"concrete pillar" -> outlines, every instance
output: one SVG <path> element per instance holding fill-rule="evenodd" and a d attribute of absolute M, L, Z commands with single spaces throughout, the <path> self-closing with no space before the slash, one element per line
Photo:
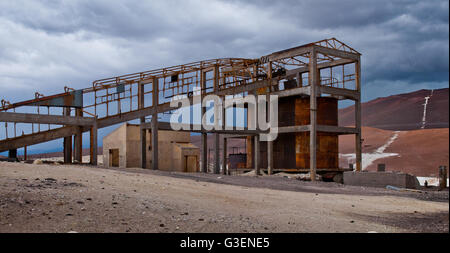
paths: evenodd
<path fill-rule="evenodd" d="M 214 148 L 215 154 L 215 161 L 214 172 L 215 174 L 219 174 L 220 172 L 220 140 L 219 135 L 218 133 L 214 133 L 215 143 L 215 150 Z"/>
<path fill-rule="evenodd" d="M 297 86 L 299 87 L 303 87 L 302 73 L 298 72 L 296 75 L 297 82 Z"/>
<path fill-rule="evenodd" d="M 67 136 L 69 137 L 64 137 L 63 141 L 64 151 L 64 163 L 68 164 L 72 163 L 72 136 Z M 66 116 L 70 116 L 71 109 L 69 108 L 64 108 L 64 115 Z"/>
<path fill-rule="evenodd" d="M 200 170 L 204 173 L 207 173 L 208 161 L 207 156 L 208 152 L 207 137 L 207 133 L 203 133 L 201 134 L 202 150 L 201 149 L 202 170 Z"/>
<path fill-rule="evenodd" d="M 247 109 L 247 126 L 249 130 L 257 130 L 258 115 L 257 96 L 257 92 L 253 90 L 252 95 L 256 97 L 255 98 L 256 104 L 254 105 L 248 104 Z M 255 145 L 255 137 L 253 136 L 248 136 L 247 139 L 247 168 L 256 168 L 255 165 L 255 158 L 256 154 Z"/>
<path fill-rule="evenodd" d="M 152 117 L 151 126 L 151 145 L 152 169 L 157 171 L 158 167 L 158 123 L 157 116 L 155 117 L 156 116 Z"/>
<path fill-rule="evenodd" d="M 255 135 L 254 138 L 254 167 L 256 174 L 256 175 L 260 175 L 260 169 L 259 162 L 260 152 L 259 143 L 260 145 L 259 139 L 259 135 Z"/>
<path fill-rule="evenodd" d="M 355 136 L 355 144 L 356 164 L 356 171 L 361 171 L 362 169 L 362 144 L 361 123 L 361 80 L 360 75 L 361 67 L 360 57 L 355 63 L 355 73 L 356 89 L 358 92 L 359 97 L 358 98 L 355 102 L 355 125 L 357 132 Z"/>
<path fill-rule="evenodd" d="M 272 175 L 273 173 L 273 141 L 267 141 L 267 171 L 268 175 Z M 267 118 L 269 121 L 271 117 L 273 117 L 270 112 L 270 95 L 268 92 L 267 97 L 267 108 L 266 112 Z"/>
<path fill-rule="evenodd" d="M 447 170 L 446 166 L 439 166 L 439 189 L 442 190 L 446 188 L 447 186 Z"/>
<path fill-rule="evenodd" d="M 97 119 L 96 119 L 93 126 L 91 127 L 90 132 L 90 161 L 91 165 L 97 165 L 98 163 L 98 134 Z"/>
<path fill-rule="evenodd" d="M 225 136 L 223 139 L 223 148 L 222 165 L 222 174 L 226 175 L 227 173 L 228 175 L 227 170 L 227 139 Z"/>
<path fill-rule="evenodd" d="M 267 141 L 267 158 L 268 166 L 267 171 L 268 169 L 268 175 L 272 175 L 273 173 L 273 141 Z"/>
<path fill-rule="evenodd" d="M 217 107 L 216 102 L 215 101 L 214 108 L 214 126 L 216 130 L 220 130 L 222 127 L 224 122 L 224 118 L 223 111 L 223 101 L 222 104 L 222 108 Z M 214 173 L 219 175 L 220 171 L 220 137 L 218 133 L 214 133 L 215 141 L 215 158 Z M 215 91 L 218 91 L 219 82 L 218 77 L 219 73 L 219 69 L 216 65 L 214 72 L 215 80 L 214 78 Z"/>
<path fill-rule="evenodd" d="M 317 136 L 317 101 L 316 97 L 317 89 L 317 80 L 318 76 L 317 71 L 318 73 L 317 66 L 317 53 L 314 47 L 310 52 L 309 63 L 309 73 L 310 95 L 310 154 L 310 173 L 311 181 L 315 181 L 316 177 L 316 158 Z"/>
<path fill-rule="evenodd" d="M 145 170 L 147 163 L 147 145 L 146 141 L 147 135 L 147 129 L 140 129 L 140 140 L 141 144 L 140 148 L 141 158 L 141 168 L 144 168 Z"/>
<path fill-rule="evenodd" d="M 201 137 L 201 144 L 202 142 L 201 156 L 202 166 L 201 170 L 204 174 L 208 172 L 208 157 L 207 132 L 202 132 Z M 206 87 L 206 74 L 202 69 L 200 77 L 201 92 L 202 96 L 204 95 Z M 203 114 L 204 116 L 206 112 L 206 108 L 201 104 L 200 103 L 201 111 L 201 119 L 204 119 L 203 118 Z M 201 121 L 202 127 L 201 125 L 202 131 L 203 131 L 203 122 L 202 120 Z"/>
<path fill-rule="evenodd" d="M 219 67 L 220 66 L 216 65 L 214 67 L 213 76 L 214 74 L 213 85 L 214 92 L 220 91 L 219 90 L 219 82 L 220 72 Z"/>
<path fill-rule="evenodd" d="M 159 98 L 158 97 L 159 90 L 158 83 L 158 79 L 154 77 L 153 82 L 153 96 L 152 100 L 153 102 L 154 112 L 152 116 L 151 127 L 151 143 L 152 147 L 151 151 L 152 155 L 152 169 L 157 171 L 158 167 L 158 115 L 157 110 Z"/>
<path fill-rule="evenodd" d="M 80 125 L 77 130 L 77 132 L 74 137 L 74 160 L 79 161 L 77 162 L 82 163 L 82 128 Z M 83 115 L 82 109 L 81 108 L 77 108 L 76 111 L 76 116 L 82 117 Z"/>
<path fill-rule="evenodd" d="M 254 168 L 254 136 L 247 136 L 246 141 L 246 145 L 247 151 L 246 149 L 247 155 L 247 168 Z"/>
<path fill-rule="evenodd" d="M 140 149 L 141 157 L 141 168 L 146 168 L 147 162 L 147 146 L 146 139 L 147 129 L 140 129 L 140 139 L 141 145 Z M 141 82 L 139 82 L 138 87 L 138 108 L 140 109 L 144 108 L 144 101 L 145 103 L 144 94 L 144 84 Z M 140 117 L 140 122 L 141 124 L 145 123 L 145 117 Z"/>

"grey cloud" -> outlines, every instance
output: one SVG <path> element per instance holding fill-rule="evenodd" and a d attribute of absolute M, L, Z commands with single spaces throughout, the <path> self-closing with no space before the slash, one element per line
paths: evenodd
<path fill-rule="evenodd" d="M 9 97 L 13 100 L 32 95 L 35 90 L 50 93 L 68 84 L 77 88 L 86 87 L 95 79 L 206 59 L 224 57 L 240 57 L 253 58 L 275 51 L 325 38 L 335 37 L 347 43 L 362 53 L 364 89 L 371 90 L 378 81 L 397 83 L 403 82 L 412 84 L 448 83 L 448 1 L 244 1 L 86 1 L 17 1 L 0 2 L 0 87 L 5 88 L 0 97 Z M 19 95 L 13 95 L 12 90 L 29 88 Z M 15 87 L 8 83 L 17 83 Z"/>
<path fill-rule="evenodd" d="M 0 98 L 13 102 L 33 98 L 35 90 L 47 95 L 62 91 L 65 85 L 75 88 L 89 87 L 93 80 L 207 59 L 226 57 L 237 57 L 254 58 L 276 51 L 327 38 L 336 37 L 362 53 L 363 100 L 421 89 L 448 87 L 449 51 L 449 30 L 448 1 L 394 1 L 330 1 L 274 1 L 264 0 L 242 1 L 194 1 L 118 1 L 96 0 L 62 1 L 50 0 L 34 1 L 0 1 Z"/>

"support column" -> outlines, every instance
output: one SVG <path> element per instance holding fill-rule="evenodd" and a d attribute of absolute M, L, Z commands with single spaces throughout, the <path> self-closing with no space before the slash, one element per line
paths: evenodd
<path fill-rule="evenodd" d="M 357 132 L 355 136 L 355 144 L 356 164 L 356 171 L 361 171 L 362 169 L 361 162 L 362 164 L 362 143 L 361 122 L 361 88 L 360 69 L 361 71 L 360 64 L 360 57 L 355 63 L 355 73 L 356 85 L 356 89 L 358 92 L 358 98 L 355 102 L 355 125 Z"/>
<path fill-rule="evenodd" d="M 259 157 L 260 157 L 259 139 L 259 135 L 258 134 L 254 136 L 254 166 L 256 174 L 256 175 L 260 175 Z"/>
<path fill-rule="evenodd" d="M 316 177 L 316 156 L 317 140 L 316 142 L 317 134 L 317 120 L 316 116 L 317 110 L 317 102 L 316 98 L 317 88 L 317 80 L 318 76 L 317 71 L 318 73 L 317 66 L 317 53 L 314 47 L 313 47 L 310 53 L 309 62 L 309 72 L 310 96 L 310 151 L 309 149 L 310 155 L 310 175 L 311 181 L 315 181 Z"/>
<path fill-rule="evenodd" d="M 202 132 L 201 137 L 202 147 L 201 156 L 202 166 L 201 170 L 204 174 L 208 172 L 208 159 L 207 155 L 208 155 L 207 134 L 208 133 L 204 132 L 203 125 L 203 116 L 206 112 L 206 108 L 205 107 L 204 108 L 202 103 L 200 104 L 201 110 L 201 124 Z M 200 79 L 201 77 L 200 83 L 201 81 L 201 91 L 202 97 L 205 92 L 206 86 L 206 74 L 202 69 Z"/>
<path fill-rule="evenodd" d="M 67 136 L 69 137 L 64 137 L 63 141 L 64 151 L 64 163 L 68 164 L 72 163 L 72 136 Z M 71 110 L 70 108 L 64 108 L 64 116 L 70 116 Z"/>
<path fill-rule="evenodd" d="M 152 101 L 154 109 L 154 112 L 152 116 L 151 127 L 151 141 L 152 149 L 151 147 L 152 159 L 152 169 L 157 171 L 158 167 L 158 114 L 157 110 L 159 98 L 158 97 L 158 80 L 159 79 L 155 78 L 153 80 L 153 84 Z"/>
<path fill-rule="evenodd" d="M 207 173 L 208 163 L 207 155 L 208 151 L 207 138 L 207 133 L 204 132 L 201 134 L 202 150 L 201 158 L 202 162 L 202 171 L 203 173 Z"/>
<path fill-rule="evenodd" d="M 80 126 L 78 127 L 77 128 L 77 132 L 74 137 L 74 160 L 80 162 L 78 163 L 82 163 L 82 127 Z M 82 117 L 83 115 L 82 109 L 81 108 L 77 108 L 76 111 L 76 116 Z"/>
<path fill-rule="evenodd" d="M 443 189 L 447 188 L 447 170 L 446 166 L 439 166 L 439 173 L 438 171 L 439 179 L 439 190 L 445 190 Z"/>
<path fill-rule="evenodd" d="M 222 166 L 222 174 L 226 174 L 226 168 L 227 144 L 227 140 L 224 135 L 223 139 L 223 143 Z M 225 96 L 221 96 L 222 101 L 221 116 L 221 126 L 223 130 L 225 130 L 226 122 L 226 117 Z"/>
<path fill-rule="evenodd" d="M 267 171 L 268 175 L 272 175 L 273 173 L 273 141 L 267 141 Z M 275 117 L 271 114 L 270 109 L 270 93 L 269 93 L 265 96 L 267 96 L 267 106 L 266 113 L 267 119 L 270 123 L 271 121 L 271 117 Z"/>
<path fill-rule="evenodd" d="M 297 83 L 297 87 L 303 87 L 302 73 L 298 72 L 296 75 Z"/>
<path fill-rule="evenodd" d="M 220 73 L 219 66 L 217 65 L 214 66 L 214 70 L 213 75 L 214 73 L 213 86 L 214 92 L 220 91 L 219 90 L 219 81 Z"/>
<path fill-rule="evenodd" d="M 146 138 L 147 129 L 140 129 L 140 139 L 141 145 L 140 149 L 141 157 L 141 168 L 146 168 L 147 160 L 147 149 Z M 143 82 L 139 82 L 138 87 L 138 109 L 140 109 L 144 108 L 144 100 L 145 102 L 144 95 L 144 84 L 141 83 Z M 145 121 L 145 117 L 141 117 L 140 119 L 140 123 L 141 125 L 146 122 Z"/>
<path fill-rule="evenodd" d="M 98 134 L 97 119 L 95 119 L 94 125 L 91 127 L 90 132 L 90 164 L 93 165 L 97 165 L 98 161 Z"/>
<path fill-rule="evenodd" d="M 140 137 L 141 145 L 140 149 L 141 155 L 141 168 L 144 168 L 145 170 L 147 163 L 147 145 L 146 141 L 147 137 L 147 129 L 141 129 L 140 132 Z"/>
<path fill-rule="evenodd" d="M 24 161 L 28 160 L 27 159 L 27 146 L 24 146 Z"/>
<path fill-rule="evenodd" d="M 246 140 L 247 164 L 247 168 L 254 168 L 254 136 L 247 136 Z"/>
<path fill-rule="evenodd" d="M 227 139 L 225 136 L 223 139 L 223 148 L 222 165 L 222 169 L 223 167 L 222 174 L 226 175 L 227 174 L 228 174 L 226 169 L 227 167 Z"/>
<path fill-rule="evenodd" d="M 273 173 L 273 141 L 267 141 L 267 151 L 268 171 L 268 175 L 272 175 Z"/>
<path fill-rule="evenodd" d="M 255 89 L 253 92 L 252 90 L 252 95 L 255 96 L 255 105 L 248 104 L 247 109 L 247 125 L 248 129 L 253 130 L 251 129 L 257 130 L 258 114 L 257 97 L 257 93 Z M 247 136 L 247 168 L 256 168 L 255 165 L 256 148 L 255 145 L 255 136 Z"/>
<path fill-rule="evenodd" d="M 214 172 L 215 174 L 219 174 L 220 172 L 220 140 L 219 135 L 218 133 L 214 133 L 215 141 L 215 161 Z"/>

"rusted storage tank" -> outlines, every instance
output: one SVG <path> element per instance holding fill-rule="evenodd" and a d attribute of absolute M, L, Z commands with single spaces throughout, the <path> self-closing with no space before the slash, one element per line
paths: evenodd
<path fill-rule="evenodd" d="M 338 169 L 338 163 L 339 151 L 338 148 L 338 134 L 330 133 L 317 132 L 317 168 L 322 169 Z M 336 98 L 328 97 L 317 97 L 317 125 L 329 125 L 338 126 L 338 101 Z M 304 132 L 302 133 L 295 133 L 296 167 L 299 168 L 310 168 L 310 137 L 309 132 Z M 295 125 L 310 125 L 310 100 L 308 96 L 307 98 L 295 98 Z"/>
<path fill-rule="evenodd" d="M 289 133 L 279 134 L 273 145 L 273 149 L 274 168 L 290 170 L 295 169 L 309 169 L 310 161 L 309 157 L 310 155 L 309 149 L 310 145 L 309 132 L 301 132 L 299 133 Z M 278 127 L 300 125 L 310 125 L 310 100 L 309 96 L 293 96 L 279 99 L 278 112 Z M 317 132 L 317 169 L 337 169 L 339 153 L 338 146 L 338 134 Z M 317 97 L 317 124 L 322 125 L 338 125 L 338 99 L 331 97 Z M 267 147 L 266 142 L 261 142 L 260 149 L 261 150 L 259 163 L 263 169 L 267 167 Z M 247 140 L 247 167 L 252 167 L 252 161 L 253 157 L 252 153 L 254 145 L 250 137 Z"/>

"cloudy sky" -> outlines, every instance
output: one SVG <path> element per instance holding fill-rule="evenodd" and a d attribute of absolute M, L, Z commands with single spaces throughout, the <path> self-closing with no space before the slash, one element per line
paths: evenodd
<path fill-rule="evenodd" d="M 271 52 L 331 37 L 336 37 L 362 53 L 363 100 L 367 100 L 382 96 L 425 88 L 449 87 L 449 10 L 448 1 L 313 1 L 141 1 L 90 1 L 40 1 L 0 0 L 0 97 L 12 101 L 33 97 L 35 91 L 45 94 L 62 92 L 65 85 L 76 88 L 88 87 L 94 80 L 117 75 L 212 58 L 227 57 L 239 57 L 256 58 Z"/>
<path fill-rule="evenodd" d="M 382 1 L 319 1 L 315 0 L 289 1 L 220 1 L 216 0 L 200 1 L 150 1 L 136 0 L 118 1 L 98 0 L 42 1 L 0 0 L 0 99 L 4 98 L 12 102 L 33 98 L 35 90 L 47 95 L 63 91 L 63 87 L 83 88 L 89 86 L 94 80 L 132 72 L 136 72 L 212 58 L 231 57 L 257 58 L 272 52 L 334 36 L 362 53 L 363 100 L 426 88 L 449 87 L 449 8 L 447 0 L 439 1 Z"/>

